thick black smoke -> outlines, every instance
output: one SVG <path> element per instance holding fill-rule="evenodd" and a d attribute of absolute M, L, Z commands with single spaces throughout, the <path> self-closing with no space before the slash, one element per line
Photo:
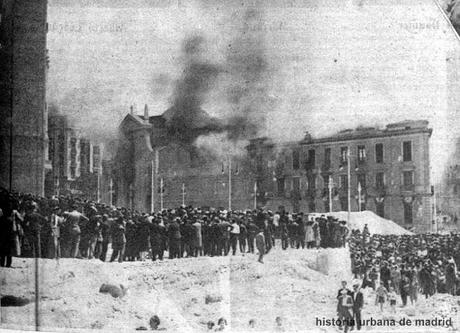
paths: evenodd
<path fill-rule="evenodd" d="M 230 113 L 227 118 L 226 127 L 228 138 L 233 141 L 253 138 L 260 135 L 266 124 L 265 119 L 270 107 L 268 96 L 268 86 L 270 82 L 269 68 L 264 49 L 263 18 L 262 12 L 256 8 L 251 8 L 246 11 L 243 18 L 241 27 L 237 34 L 229 45 L 227 53 L 226 66 L 230 78 L 230 82 L 226 93 L 228 102 L 230 106 Z"/>
<path fill-rule="evenodd" d="M 190 144 L 193 143 L 198 136 L 213 132 L 219 132 L 223 131 L 221 122 L 216 119 L 209 116 L 201 107 L 208 92 L 220 71 L 218 66 L 207 61 L 203 56 L 204 39 L 200 36 L 194 36 L 184 41 L 182 48 L 185 63 L 182 76 L 176 84 L 173 95 L 172 106 L 163 114 L 167 121 L 166 126 L 170 136 L 179 141 Z"/>

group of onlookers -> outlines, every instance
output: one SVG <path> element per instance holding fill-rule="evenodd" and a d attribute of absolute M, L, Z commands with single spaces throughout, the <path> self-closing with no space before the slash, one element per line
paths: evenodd
<path fill-rule="evenodd" d="M 374 234 L 370 235 L 366 226 L 363 231 L 353 230 L 349 239 L 353 272 L 356 277 L 363 278 L 363 286 L 370 286 L 377 291 L 378 295 L 377 301 L 381 303 L 390 296 L 394 301 L 395 295 L 399 295 L 403 306 L 407 305 L 408 299 L 412 303 L 417 302 L 417 296 L 420 291 L 426 298 L 438 292 L 458 295 L 460 291 L 459 285 L 460 281 L 457 268 L 460 263 L 460 234 L 456 233 L 444 234 L 385 235 Z"/>
<path fill-rule="evenodd" d="M 124 208 L 116 208 L 105 204 L 64 196 L 45 198 L 29 194 L 11 193 L 5 190 L 0 190 L 0 219 L 1 243 L 0 247 L 1 265 L 9 267 L 14 256 L 53 258 L 98 258 L 104 261 L 142 260 L 149 257 L 154 260 L 163 259 L 167 250 L 169 258 L 205 256 L 217 256 L 240 253 L 259 253 L 259 261 L 263 263 L 263 257 L 275 244 L 275 238 L 281 239 L 281 249 L 296 248 L 344 247 L 349 231 L 344 221 L 324 216 L 313 218 L 304 213 L 292 214 L 284 211 L 276 212 L 261 209 L 242 211 L 228 211 L 224 209 L 201 208 L 185 206 L 148 214 Z M 112 250 L 111 256 L 107 259 L 110 245 Z"/>

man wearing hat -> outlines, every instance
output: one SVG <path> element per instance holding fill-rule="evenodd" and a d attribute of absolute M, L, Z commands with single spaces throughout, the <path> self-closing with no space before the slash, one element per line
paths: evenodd
<path fill-rule="evenodd" d="M 50 240 L 48 244 L 48 253 L 47 257 L 51 259 L 60 259 L 60 228 L 64 221 L 64 220 L 60 215 L 60 207 L 56 205 L 53 209 L 53 212 L 50 217 Z"/>
<path fill-rule="evenodd" d="M 354 321 L 356 325 L 357 330 L 361 330 L 361 313 L 363 306 L 364 302 L 363 299 L 363 295 L 359 287 L 359 281 L 354 281 L 353 284 L 352 299 L 353 297 L 353 315 Z"/>

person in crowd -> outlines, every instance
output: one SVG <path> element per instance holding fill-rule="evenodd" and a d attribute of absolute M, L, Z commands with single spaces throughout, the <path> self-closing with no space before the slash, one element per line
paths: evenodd
<path fill-rule="evenodd" d="M 353 308 L 353 315 L 354 323 L 356 326 L 357 330 L 361 330 L 361 314 L 363 307 L 364 303 L 364 299 L 363 294 L 360 290 L 358 281 L 357 281 L 353 283 L 353 289 L 352 293 L 353 305 L 352 310 Z"/>
<path fill-rule="evenodd" d="M 169 259 L 179 258 L 180 256 L 180 249 L 181 235 L 179 223 L 181 218 L 177 217 L 169 224 L 168 230 L 169 252 Z"/>
<path fill-rule="evenodd" d="M 383 312 L 383 307 L 388 295 L 388 292 L 386 288 L 384 286 L 382 281 L 378 287 L 377 286 L 376 293 L 376 304 L 378 304 L 381 312 Z"/>
<path fill-rule="evenodd" d="M 53 259 L 58 259 L 61 257 L 60 248 L 60 230 L 64 222 L 64 218 L 60 214 L 60 206 L 55 206 L 49 220 L 50 230 L 50 235 L 48 245 L 48 252 L 47 257 Z"/>
<path fill-rule="evenodd" d="M 203 254 L 203 246 L 202 229 L 203 221 L 201 220 L 195 220 L 197 221 L 193 223 L 193 236 L 192 240 L 193 248 L 193 254 L 195 257 L 204 255 Z"/>
<path fill-rule="evenodd" d="M 255 238 L 256 244 L 257 249 L 259 254 L 258 262 L 263 263 L 264 263 L 263 260 L 264 255 L 266 252 L 265 246 L 266 244 L 264 232 L 263 230 L 259 230 Z"/>
<path fill-rule="evenodd" d="M 395 289 L 391 286 L 388 293 L 388 299 L 390 304 L 390 308 L 392 313 L 396 313 L 397 293 L 396 295 Z"/>
<path fill-rule="evenodd" d="M 38 213 L 38 204 L 35 202 L 30 202 L 26 207 L 26 213 L 24 217 L 23 225 L 25 237 L 32 249 L 33 257 L 37 258 L 42 257 L 41 240 L 41 231 L 43 227 L 47 222 L 45 217 Z"/>
<path fill-rule="evenodd" d="M 84 225 L 88 222 L 88 218 L 78 211 L 79 206 L 75 203 L 72 207 L 72 211 L 67 214 L 66 224 L 69 226 L 70 232 L 70 258 L 76 258 L 79 253 L 81 233 L 80 225 Z"/>
<path fill-rule="evenodd" d="M 239 247 L 240 253 L 244 255 L 246 252 L 246 247 L 248 235 L 246 224 L 241 221 L 241 218 L 238 222 L 238 223 L 240 230 L 239 239 L 238 237 Z"/>
<path fill-rule="evenodd" d="M 248 246 L 248 253 L 254 253 L 254 246 L 255 238 L 258 232 L 258 229 L 252 218 L 249 218 L 248 221 L 248 234 L 247 238 Z"/>
<path fill-rule="evenodd" d="M 337 311 L 338 319 L 340 322 L 339 329 L 341 330 L 343 325 L 344 332 L 348 332 L 348 328 L 349 329 L 353 327 L 353 300 L 351 291 L 347 289 L 341 289 L 339 292 L 338 298 Z"/>
<path fill-rule="evenodd" d="M 104 262 L 106 259 L 108 249 L 108 245 L 110 242 L 110 235 L 111 225 L 110 221 L 109 216 L 107 213 L 102 216 L 102 220 L 100 228 L 101 242 L 101 251 L 99 257 L 100 260 Z"/>
<path fill-rule="evenodd" d="M 240 233 L 240 226 L 237 222 L 235 218 L 232 218 L 231 221 L 232 221 L 231 225 L 230 236 L 230 243 L 232 251 L 232 255 L 235 255 L 236 253 L 238 242 L 239 237 Z"/>
<path fill-rule="evenodd" d="M 112 251 L 113 249 L 112 255 L 110 261 L 111 262 L 115 261 L 118 256 L 118 262 L 123 262 L 125 253 L 126 241 L 126 222 L 122 216 L 118 216 L 112 225 L 111 231 L 112 245 Z"/>

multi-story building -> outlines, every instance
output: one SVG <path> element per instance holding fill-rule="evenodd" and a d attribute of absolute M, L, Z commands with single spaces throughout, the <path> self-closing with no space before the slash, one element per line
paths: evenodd
<path fill-rule="evenodd" d="M 351 211 L 370 210 L 384 217 L 416 230 L 430 230 L 432 217 L 429 154 L 429 139 L 432 133 L 427 121 L 408 121 L 388 125 L 383 129 L 361 127 L 354 130 L 346 130 L 329 137 L 315 139 L 308 135 L 302 140 L 281 145 L 276 145 L 266 138 L 253 139 L 247 148 L 247 156 L 233 157 L 208 157 L 191 144 L 184 144 L 167 135 L 164 116 L 149 116 L 147 106 L 144 115 L 128 114 L 120 125 L 120 143 L 118 152 L 113 163 L 115 205 L 132 207 L 141 211 L 149 211 L 153 208 L 176 207 L 180 204 L 219 207 L 230 207 L 234 209 L 252 209 L 254 204 L 274 210 L 283 209 L 290 211 L 329 212 L 329 183 L 331 182 L 332 211 L 348 210 L 348 184 L 351 192 Z"/>
<path fill-rule="evenodd" d="M 49 117 L 49 126 L 48 130 L 49 144 L 49 149 L 48 154 L 51 161 L 52 168 L 46 175 L 46 179 L 45 194 L 48 196 L 61 194 L 68 195 L 83 196 L 88 199 L 97 200 L 101 199 L 101 182 L 102 166 L 103 146 L 100 144 L 96 144 L 85 138 L 79 130 L 71 125 L 66 116 L 55 113 L 51 113 Z"/>
<path fill-rule="evenodd" d="M 446 168 L 442 181 L 437 190 L 437 206 L 441 214 L 447 214 L 451 216 L 451 218 L 457 222 L 460 217 L 460 139 L 457 139 L 456 148 L 451 157 Z"/>
<path fill-rule="evenodd" d="M 46 42 L 47 34 L 47 0 L 2 0 L 0 4 L 0 117 L 0 186 L 17 191 L 43 194 L 44 188 L 45 169 L 50 167 L 46 157 L 47 138 L 47 123 L 46 82 L 48 66 Z"/>
<path fill-rule="evenodd" d="M 115 205 L 130 207 L 141 211 L 148 212 L 154 209 L 177 207 L 181 204 L 199 206 L 226 207 L 230 205 L 234 209 L 246 209 L 254 196 L 251 192 L 253 188 L 250 182 L 251 177 L 250 163 L 244 158 L 222 156 L 218 158 L 199 151 L 191 144 L 184 144 L 167 135 L 164 116 L 149 116 L 146 105 L 144 115 L 136 115 L 132 112 L 126 116 L 120 125 L 120 142 L 118 152 L 112 165 L 114 174 L 113 185 L 115 201 Z"/>
<path fill-rule="evenodd" d="M 277 147 L 265 141 L 255 141 L 247 148 L 254 163 L 259 188 L 265 204 L 273 209 L 285 208 L 294 211 L 317 212 L 342 211 L 348 210 L 348 186 L 350 186 L 351 211 L 370 210 L 381 216 L 417 230 L 431 230 L 432 211 L 431 206 L 432 199 L 430 179 L 429 150 L 429 139 L 432 133 L 427 121 L 407 121 L 388 125 L 383 129 L 358 127 L 354 130 L 344 130 L 333 136 L 315 139 L 307 134 L 304 140 Z M 331 196 L 329 196 L 330 181 L 331 183 Z M 329 207 L 331 197 L 332 207 Z"/>

